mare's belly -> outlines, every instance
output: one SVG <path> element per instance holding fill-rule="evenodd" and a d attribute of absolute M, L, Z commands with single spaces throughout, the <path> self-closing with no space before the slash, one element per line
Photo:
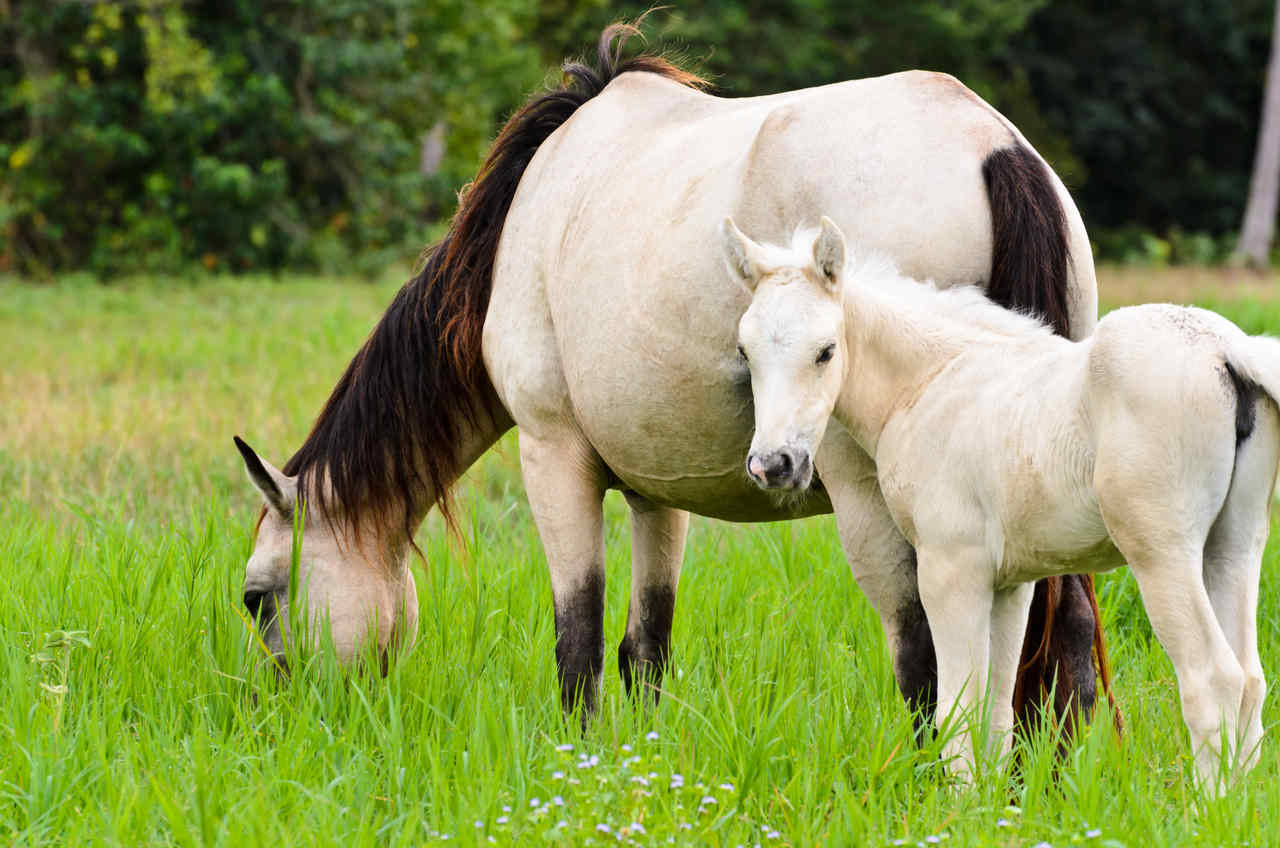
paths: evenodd
<path fill-rule="evenodd" d="M 620 485 L 653 501 L 709 517 L 732 521 L 766 521 L 787 519 L 831 512 L 830 503 L 817 477 L 807 492 L 782 496 L 761 490 L 746 474 L 745 464 L 754 426 L 749 392 L 729 382 L 723 387 L 710 386 L 711 378 L 697 390 L 686 389 L 688 382 L 660 372 L 633 375 L 633 380 L 598 389 L 592 401 L 576 404 L 584 429 Z"/>

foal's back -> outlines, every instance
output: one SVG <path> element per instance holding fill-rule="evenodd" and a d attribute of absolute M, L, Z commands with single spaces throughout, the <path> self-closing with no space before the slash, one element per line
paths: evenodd
<path fill-rule="evenodd" d="M 1138 532 L 1135 525 L 1151 523 L 1155 503 L 1202 545 L 1227 496 L 1240 442 L 1260 393 L 1228 366 L 1229 353 L 1247 337 L 1229 321 L 1203 310 L 1158 304 L 1116 310 L 1101 320 L 1093 337 L 1077 344 L 1054 338 L 994 338 L 975 342 L 930 383 L 905 415 L 886 429 L 878 456 L 885 495 L 901 528 L 916 544 L 979 544 L 989 549 L 998 563 L 997 584 L 1012 584 L 1048 574 L 1107 570 L 1124 562 L 1113 541 Z"/>

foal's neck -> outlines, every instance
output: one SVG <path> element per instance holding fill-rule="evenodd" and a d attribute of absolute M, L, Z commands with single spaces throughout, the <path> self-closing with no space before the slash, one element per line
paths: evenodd
<path fill-rule="evenodd" d="M 874 456 L 879 438 L 895 411 L 912 405 L 936 374 L 965 349 L 971 337 L 982 334 L 982 328 L 966 328 L 962 320 L 948 312 L 940 294 L 904 277 L 899 283 L 871 284 L 852 279 L 843 288 L 846 343 L 850 358 L 835 415 L 865 450 Z"/>

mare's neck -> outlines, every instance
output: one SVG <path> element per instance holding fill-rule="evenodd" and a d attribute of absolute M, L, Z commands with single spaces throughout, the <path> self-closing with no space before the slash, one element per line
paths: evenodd
<path fill-rule="evenodd" d="M 874 457 L 881 434 L 896 411 L 911 406 L 927 386 L 931 379 L 964 349 L 965 334 L 955 332 L 957 323 L 934 304 L 932 310 L 926 292 L 897 292 L 851 280 L 844 288 L 845 333 L 848 356 L 842 391 L 835 408 L 836 417 L 864 449 Z"/>

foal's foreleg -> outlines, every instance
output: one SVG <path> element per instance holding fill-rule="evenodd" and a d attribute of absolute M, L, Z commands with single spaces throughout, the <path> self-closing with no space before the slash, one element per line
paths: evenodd
<path fill-rule="evenodd" d="M 1001 754 L 1009 752 L 1012 744 L 1015 716 L 1013 699 L 1029 612 L 1036 584 L 1025 583 L 995 593 L 992 604 L 990 643 L 991 681 L 991 701 L 990 705 L 992 740 Z"/>
<path fill-rule="evenodd" d="M 634 493 L 629 493 L 626 497 L 631 508 L 632 530 L 632 579 L 626 633 L 619 647 L 618 659 L 620 673 L 627 692 L 655 705 L 658 701 L 663 674 L 670 655 L 670 639 L 677 588 L 689 523 L 688 512 L 657 505 Z"/>
<path fill-rule="evenodd" d="M 605 581 L 605 556 L 602 502 L 606 484 L 601 463 L 582 437 L 567 433 L 563 438 L 538 438 L 522 430 L 519 441 L 522 468 L 528 497 L 548 562 L 555 605 L 556 656 L 563 708 L 567 714 L 580 707 L 583 725 L 596 708 L 603 665 L 603 620 Z"/>
<path fill-rule="evenodd" d="M 964 780 L 976 764 L 970 729 L 971 720 L 979 717 L 989 690 L 993 605 L 992 574 L 987 553 L 982 547 L 954 545 L 934 547 L 924 543 L 917 551 L 920 596 L 934 634 L 938 665 L 938 686 L 937 707 L 939 719 L 958 722 L 957 730 L 944 745 L 944 752 L 954 773 Z"/>

